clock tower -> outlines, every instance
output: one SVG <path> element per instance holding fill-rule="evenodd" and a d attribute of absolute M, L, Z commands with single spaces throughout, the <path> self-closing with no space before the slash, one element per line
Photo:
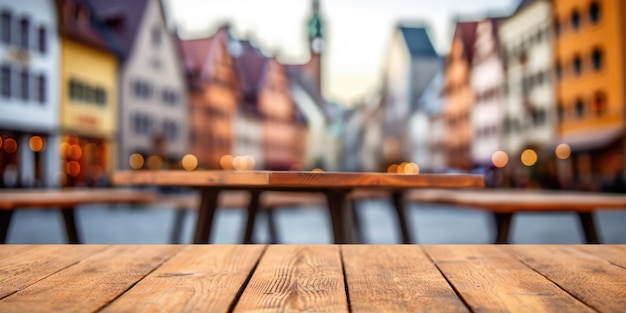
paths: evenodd
<path fill-rule="evenodd" d="M 324 27 L 320 12 L 320 4 L 319 0 L 312 0 L 312 14 L 308 21 L 308 34 L 310 53 L 310 59 L 306 66 L 316 84 L 321 94 L 321 75 L 322 77 L 321 68 L 321 57 L 324 47 Z"/>

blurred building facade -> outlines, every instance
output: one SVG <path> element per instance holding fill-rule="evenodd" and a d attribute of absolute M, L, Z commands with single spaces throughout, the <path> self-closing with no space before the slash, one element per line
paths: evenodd
<path fill-rule="evenodd" d="M 424 127 L 417 129 L 409 127 L 410 117 L 414 116 L 413 123 L 419 123 L 428 119 L 420 118 L 423 108 L 419 107 L 418 101 L 422 94 L 441 66 L 441 59 L 434 49 L 426 28 L 399 24 L 394 31 L 389 49 L 384 76 L 384 81 L 382 111 L 383 146 L 385 161 L 390 164 L 397 163 L 410 160 L 413 150 L 421 148 L 427 150 L 429 146 L 416 144 L 420 142 L 427 142 L 428 132 L 424 132 Z M 417 154 L 429 154 L 428 150 Z"/>
<path fill-rule="evenodd" d="M 558 138 L 556 143 L 564 143 L 570 146 L 572 157 L 567 160 L 574 176 L 566 180 L 581 189 L 596 189 L 621 177 L 624 156 L 624 124 L 626 105 L 626 33 L 626 2 L 615 0 L 579 0 L 575 1 L 555 0 L 553 11 L 553 21 L 555 41 L 555 68 L 557 80 L 556 89 L 558 125 Z"/>
<path fill-rule="evenodd" d="M 57 0 L 61 41 L 59 88 L 60 92 L 60 128 L 61 140 L 59 152 L 61 156 L 61 183 L 65 186 L 92 186 L 105 179 L 105 174 L 111 172 L 115 167 L 114 154 L 116 150 L 118 99 L 118 68 L 119 46 L 87 1 L 81 0 Z"/>
<path fill-rule="evenodd" d="M 57 131 L 59 127 L 59 57 L 58 14 L 53 1 L 18 1 L 0 0 L 0 127 L 0 187 L 37 186 L 54 186 L 58 184 L 57 175 L 59 171 L 59 136 Z"/>
<path fill-rule="evenodd" d="M 471 123 L 470 115 L 475 98 L 471 83 L 471 66 L 473 58 L 477 22 L 457 22 L 452 41 L 451 48 L 445 64 L 445 82 L 443 91 L 445 98 L 443 115 L 446 122 L 446 129 L 447 135 L 446 142 L 447 158 L 447 165 L 449 169 L 466 171 L 471 170 L 473 166 L 470 153 L 470 149 L 474 136 L 474 127 Z"/>
<path fill-rule="evenodd" d="M 89 0 L 96 13 L 120 44 L 122 54 L 119 69 L 119 134 L 117 138 L 118 146 L 118 169 L 139 168 L 178 168 L 182 157 L 189 150 L 187 89 L 181 57 L 175 39 L 167 29 L 162 5 L 159 0 L 139 0 L 135 1 L 115 0 Z M 131 164 L 130 156 L 137 153 L 144 161 Z"/>

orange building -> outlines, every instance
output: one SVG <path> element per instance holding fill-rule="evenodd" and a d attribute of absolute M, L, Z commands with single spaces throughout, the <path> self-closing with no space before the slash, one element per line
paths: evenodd
<path fill-rule="evenodd" d="M 575 185 L 570 187 L 585 189 L 596 189 L 611 182 L 622 168 L 625 113 L 626 107 L 626 22 L 626 2 L 619 0 L 554 0 L 555 66 L 558 125 L 558 144 L 563 143 L 568 144 L 573 156 L 561 155 L 561 162 L 567 162 L 567 167 L 561 166 L 561 173 L 568 172 Z"/>
<path fill-rule="evenodd" d="M 444 93 L 445 101 L 443 115 L 446 122 L 447 136 L 445 143 L 447 154 L 448 168 L 458 170 L 470 170 L 473 166 L 470 155 L 470 148 L 473 137 L 473 130 L 470 119 L 470 115 L 474 99 L 474 94 L 470 82 L 471 63 L 476 32 L 476 22 L 457 22 L 450 53 L 445 62 L 445 76 Z"/>
<path fill-rule="evenodd" d="M 220 160 L 222 156 L 232 154 L 234 136 L 233 132 L 234 124 L 241 96 L 239 80 L 235 63 L 227 48 L 229 37 L 228 28 L 222 27 L 212 37 L 193 40 L 182 40 L 180 43 L 189 84 L 190 112 L 190 152 L 198 158 L 200 168 L 221 169 Z"/>

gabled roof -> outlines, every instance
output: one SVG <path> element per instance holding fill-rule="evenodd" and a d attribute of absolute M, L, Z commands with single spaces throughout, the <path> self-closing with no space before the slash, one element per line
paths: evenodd
<path fill-rule="evenodd" d="M 257 47 L 253 46 L 251 42 L 247 40 L 242 40 L 238 42 L 242 45 L 242 51 L 240 55 L 234 57 L 240 75 L 244 93 L 256 93 L 259 87 L 267 64 L 269 60 Z"/>
<path fill-rule="evenodd" d="M 96 48 L 107 50 L 111 51 L 118 55 L 121 53 L 119 43 L 111 33 L 94 13 L 94 11 L 89 2 L 85 0 L 57 0 L 56 2 L 59 18 L 59 31 L 61 35 L 73 40 L 81 42 Z"/>
<path fill-rule="evenodd" d="M 518 6 L 514 12 L 515 13 L 516 13 L 524 9 L 533 3 L 537 1 L 538 0 L 521 0 Z"/>
<path fill-rule="evenodd" d="M 303 70 L 303 66 L 299 64 L 292 65 L 286 65 L 287 70 L 287 74 L 291 82 L 299 85 L 313 100 L 326 120 L 330 120 L 331 117 L 326 106 L 326 102 L 323 97 L 319 92 L 313 80 Z"/>
<path fill-rule="evenodd" d="M 463 45 L 465 59 L 466 58 L 470 63 L 473 58 L 474 49 L 474 45 L 476 37 L 476 29 L 478 22 L 474 21 L 468 22 L 457 22 L 455 32 L 455 37 L 458 35 Z"/>
<path fill-rule="evenodd" d="M 423 27 L 415 27 L 399 26 L 399 29 L 402 34 L 408 49 L 411 57 L 437 57 L 437 54 L 428 35 L 427 30 Z"/>
<path fill-rule="evenodd" d="M 121 45 L 122 55 L 126 59 L 132 50 L 134 42 L 149 1 L 159 1 L 157 0 L 88 0 L 91 4 L 99 18 L 113 31 Z"/>
<path fill-rule="evenodd" d="M 213 42 L 213 37 L 209 37 L 207 38 L 196 39 L 190 40 L 179 40 L 178 43 L 184 60 L 183 61 L 187 73 L 193 73 L 197 74 L 201 71 L 207 59 L 209 51 Z"/>

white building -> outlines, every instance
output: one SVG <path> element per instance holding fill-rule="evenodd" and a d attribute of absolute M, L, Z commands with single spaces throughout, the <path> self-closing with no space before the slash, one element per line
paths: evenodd
<path fill-rule="evenodd" d="M 470 114 L 470 122 L 474 130 L 475 136 L 470 148 L 470 155 L 474 166 L 487 167 L 492 165 L 491 160 L 492 154 L 500 149 L 503 141 L 504 131 L 505 80 L 504 67 L 498 44 L 497 29 L 500 19 L 494 18 L 488 18 L 477 23 L 471 72 L 471 85 L 475 95 L 475 101 Z"/>
<path fill-rule="evenodd" d="M 7 187 L 19 185 L 27 187 L 34 186 L 58 186 L 57 175 L 59 168 L 59 157 L 58 153 L 59 137 L 57 133 L 59 125 L 59 49 L 57 12 L 54 0 L 26 1 L 0 0 L 0 186 Z"/>
<path fill-rule="evenodd" d="M 535 148 L 540 147 L 551 142 L 555 136 L 556 127 L 555 100 L 551 69 L 553 62 L 553 44 L 551 38 L 552 11 L 550 1 L 546 0 L 524 0 L 515 14 L 501 24 L 498 30 L 500 44 L 506 55 L 506 78 L 508 91 L 506 101 L 505 119 L 508 126 L 504 148 L 509 155 L 518 158 L 521 151 L 527 148 Z"/>
<path fill-rule="evenodd" d="M 442 171 L 445 167 L 445 150 L 443 144 L 445 134 L 442 123 L 444 119 L 437 119 L 441 114 L 444 104 L 444 100 L 442 91 L 444 83 L 443 67 L 436 74 L 426 88 L 417 102 L 417 110 L 414 110 L 409 119 L 410 144 L 411 150 L 410 157 L 410 161 L 417 164 L 422 172 Z"/>

